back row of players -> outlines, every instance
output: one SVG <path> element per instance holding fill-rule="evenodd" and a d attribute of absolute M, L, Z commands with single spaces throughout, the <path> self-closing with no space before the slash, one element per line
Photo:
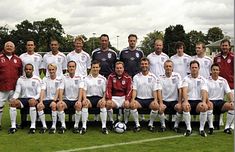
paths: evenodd
<path fill-rule="evenodd" d="M 31 122 L 30 133 L 35 133 L 36 107 L 43 126 L 40 132 L 44 133 L 47 128 L 45 121 L 44 108 L 51 108 L 52 112 L 52 125 L 50 132 L 54 134 L 56 130 L 57 114 L 62 125 L 58 132 L 63 134 L 66 128 L 64 109 L 71 108 L 75 108 L 75 117 L 74 132 L 84 134 L 86 131 L 86 123 L 88 116 L 88 108 L 96 106 L 100 107 L 100 115 L 102 123 L 102 133 L 108 134 L 106 127 L 107 112 L 112 122 L 112 108 L 124 107 L 124 120 L 127 124 L 129 113 L 131 113 L 136 123 L 134 130 L 139 132 L 140 126 L 138 119 L 138 108 L 148 107 L 152 110 L 150 114 L 149 130 L 154 131 L 153 122 L 158 114 L 161 121 L 161 131 L 165 131 L 164 111 L 168 112 L 177 111 L 177 117 L 175 123 L 174 130 L 178 132 L 178 125 L 182 113 L 187 127 L 185 134 L 187 136 L 191 134 L 190 115 L 190 111 L 196 112 L 200 112 L 200 134 L 205 137 L 204 125 L 207 119 L 209 123 L 209 133 L 213 134 L 213 105 L 219 111 L 229 111 L 225 128 L 225 133 L 231 133 L 231 126 L 234 114 L 233 107 L 233 97 L 231 89 L 234 87 L 233 80 L 233 54 L 230 50 L 230 42 L 226 40 L 221 41 L 221 53 L 215 57 L 214 62 L 219 64 L 212 64 L 212 60 L 205 55 L 205 45 L 200 42 L 196 44 L 196 56 L 191 57 L 184 53 L 185 45 L 181 42 L 176 42 L 176 49 L 177 53 L 169 59 L 167 55 L 162 52 L 163 46 L 163 40 L 155 40 L 155 51 L 144 58 L 143 52 L 136 47 L 137 36 L 133 34 L 128 36 L 129 47 L 120 52 L 119 59 L 124 62 L 117 61 L 117 53 L 108 47 L 109 43 L 109 35 L 103 34 L 100 38 L 101 47 L 92 52 L 92 65 L 90 55 L 82 50 L 84 42 L 81 37 L 77 37 L 74 42 L 75 50 L 69 53 L 66 57 L 63 53 L 59 51 L 59 42 L 53 39 L 50 44 L 51 51 L 45 54 L 43 58 L 39 54 L 34 52 L 35 46 L 34 41 L 27 41 L 26 46 L 27 52 L 18 57 L 14 55 L 15 47 L 12 42 L 7 42 L 0 57 L 0 72 L 3 73 L 0 77 L 0 118 L 1 120 L 3 107 L 6 100 L 10 100 L 10 107 L 11 127 L 8 133 L 14 133 L 16 130 L 16 109 L 25 106 L 29 106 L 30 110 Z M 43 78 L 42 85 L 39 76 L 40 71 L 46 73 L 46 77 Z M 228 98 L 229 102 L 223 103 L 224 93 L 228 93 Z M 82 129 L 78 128 L 81 115 L 83 124 Z M 22 62 L 24 69 L 24 74 L 16 81 L 21 74 Z M 90 73 L 87 77 L 87 69 L 91 69 Z M 63 75 L 67 69 L 67 74 Z M 219 72 L 223 77 L 219 77 Z M 132 81 L 131 77 L 133 77 L 133 88 Z"/>

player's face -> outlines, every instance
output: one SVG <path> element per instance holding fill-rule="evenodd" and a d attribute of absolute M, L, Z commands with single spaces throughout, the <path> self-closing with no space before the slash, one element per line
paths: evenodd
<path fill-rule="evenodd" d="M 149 62 L 147 61 L 141 61 L 140 66 L 142 72 L 145 72 L 149 70 Z"/>
<path fill-rule="evenodd" d="M 230 46 L 228 42 L 225 42 L 221 44 L 220 47 L 222 52 L 224 53 L 228 53 L 230 50 Z"/>
<path fill-rule="evenodd" d="M 53 52 L 57 52 L 59 48 L 59 44 L 58 41 L 52 41 L 50 45 L 51 51 Z"/>
<path fill-rule="evenodd" d="M 156 40 L 154 46 L 156 52 L 162 52 L 163 46 L 163 42 L 160 40 Z"/>
<path fill-rule="evenodd" d="M 135 48 L 136 46 L 137 41 L 136 37 L 131 36 L 128 40 L 129 46 L 131 48 Z"/>
<path fill-rule="evenodd" d="M 102 50 L 103 49 L 107 49 L 109 44 L 109 42 L 108 37 L 104 36 L 102 36 L 100 40 Z"/>
<path fill-rule="evenodd" d="M 173 66 L 172 62 L 165 62 L 164 65 L 165 73 L 169 73 L 168 74 L 173 72 Z"/>
<path fill-rule="evenodd" d="M 32 65 L 26 65 L 24 70 L 27 78 L 31 78 L 33 75 L 33 69 Z"/>
<path fill-rule="evenodd" d="M 212 76 L 219 76 L 220 70 L 218 66 L 213 66 L 211 70 Z"/>
<path fill-rule="evenodd" d="M 190 67 L 191 75 L 193 75 L 197 76 L 199 73 L 199 67 L 197 63 L 193 63 L 193 65 L 192 63 Z"/>
<path fill-rule="evenodd" d="M 115 71 L 118 76 L 121 76 L 124 72 L 124 68 L 122 64 L 117 64 L 115 67 Z"/>
<path fill-rule="evenodd" d="M 70 62 L 68 65 L 67 69 L 68 71 L 68 73 L 73 74 L 75 74 L 76 68 L 76 64 L 74 62 Z"/>
<path fill-rule="evenodd" d="M 204 48 L 203 50 L 202 44 L 198 44 L 197 46 L 196 44 L 196 51 L 197 55 L 202 55 L 204 52 Z"/>
<path fill-rule="evenodd" d="M 177 49 L 177 54 L 180 56 L 182 56 L 184 52 L 184 47 L 182 46 Z"/>
<path fill-rule="evenodd" d="M 91 69 L 91 73 L 97 75 L 99 74 L 100 69 L 100 65 L 98 64 L 92 64 Z"/>
<path fill-rule="evenodd" d="M 48 71 L 50 76 L 52 77 L 56 76 L 56 72 L 57 68 L 53 66 L 48 66 Z"/>
<path fill-rule="evenodd" d="M 83 46 L 83 42 L 78 40 L 77 40 L 74 42 L 75 50 L 80 51 L 82 50 Z"/>
<path fill-rule="evenodd" d="M 4 50 L 6 54 L 12 54 L 15 50 L 15 45 L 11 42 L 6 42 L 4 46 Z"/>
<path fill-rule="evenodd" d="M 28 52 L 34 52 L 35 46 L 34 42 L 32 41 L 27 41 L 26 46 L 27 53 Z"/>

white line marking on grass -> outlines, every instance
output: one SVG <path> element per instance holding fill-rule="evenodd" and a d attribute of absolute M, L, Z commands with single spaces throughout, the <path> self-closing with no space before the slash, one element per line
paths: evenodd
<path fill-rule="evenodd" d="M 165 137 L 155 138 L 140 140 L 133 141 L 129 142 L 121 143 L 110 144 L 95 146 L 80 148 L 71 149 L 67 150 L 55 151 L 58 152 L 72 152 L 79 151 L 90 150 L 104 148 L 119 146 L 126 145 L 135 144 L 147 142 L 157 141 L 162 140 L 171 139 L 175 138 L 184 137 L 184 135 L 176 135 L 174 136 L 169 136 Z M 189 136 L 191 136 L 198 135 L 198 133 L 194 133 Z M 216 132 L 221 132 L 221 130 L 217 131 L 213 131 Z M 186 136 L 185 138 L 187 138 Z M 203 136 L 202 138 L 204 138 Z"/>

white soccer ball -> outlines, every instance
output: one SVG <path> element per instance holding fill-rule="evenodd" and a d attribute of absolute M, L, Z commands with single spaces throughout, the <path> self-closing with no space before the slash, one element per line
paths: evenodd
<path fill-rule="evenodd" d="M 114 127 L 114 131 L 117 133 L 124 133 L 125 132 L 127 127 L 126 127 L 125 123 L 119 122 L 117 122 Z"/>

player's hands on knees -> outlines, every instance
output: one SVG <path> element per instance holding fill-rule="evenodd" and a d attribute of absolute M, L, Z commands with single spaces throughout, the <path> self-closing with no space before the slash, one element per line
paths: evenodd
<path fill-rule="evenodd" d="M 166 105 L 162 103 L 160 103 L 159 106 L 159 113 L 164 113 L 165 109 L 166 109 Z"/>
<path fill-rule="evenodd" d="M 177 112 L 182 112 L 183 110 L 182 103 L 177 103 L 174 108 Z"/>
<path fill-rule="evenodd" d="M 188 101 L 184 101 L 182 104 L 182 107 L 183 111 L 188 112 L 192 111 L 191 110 L 191 107 Z"/>
<path fill-rule="evenodd" d="M 37 105 L 38 109 L 42 109 L 41 110 L 45 108 L 44 104 L 42 103 L 44 102 L 39 102 Z"/>

